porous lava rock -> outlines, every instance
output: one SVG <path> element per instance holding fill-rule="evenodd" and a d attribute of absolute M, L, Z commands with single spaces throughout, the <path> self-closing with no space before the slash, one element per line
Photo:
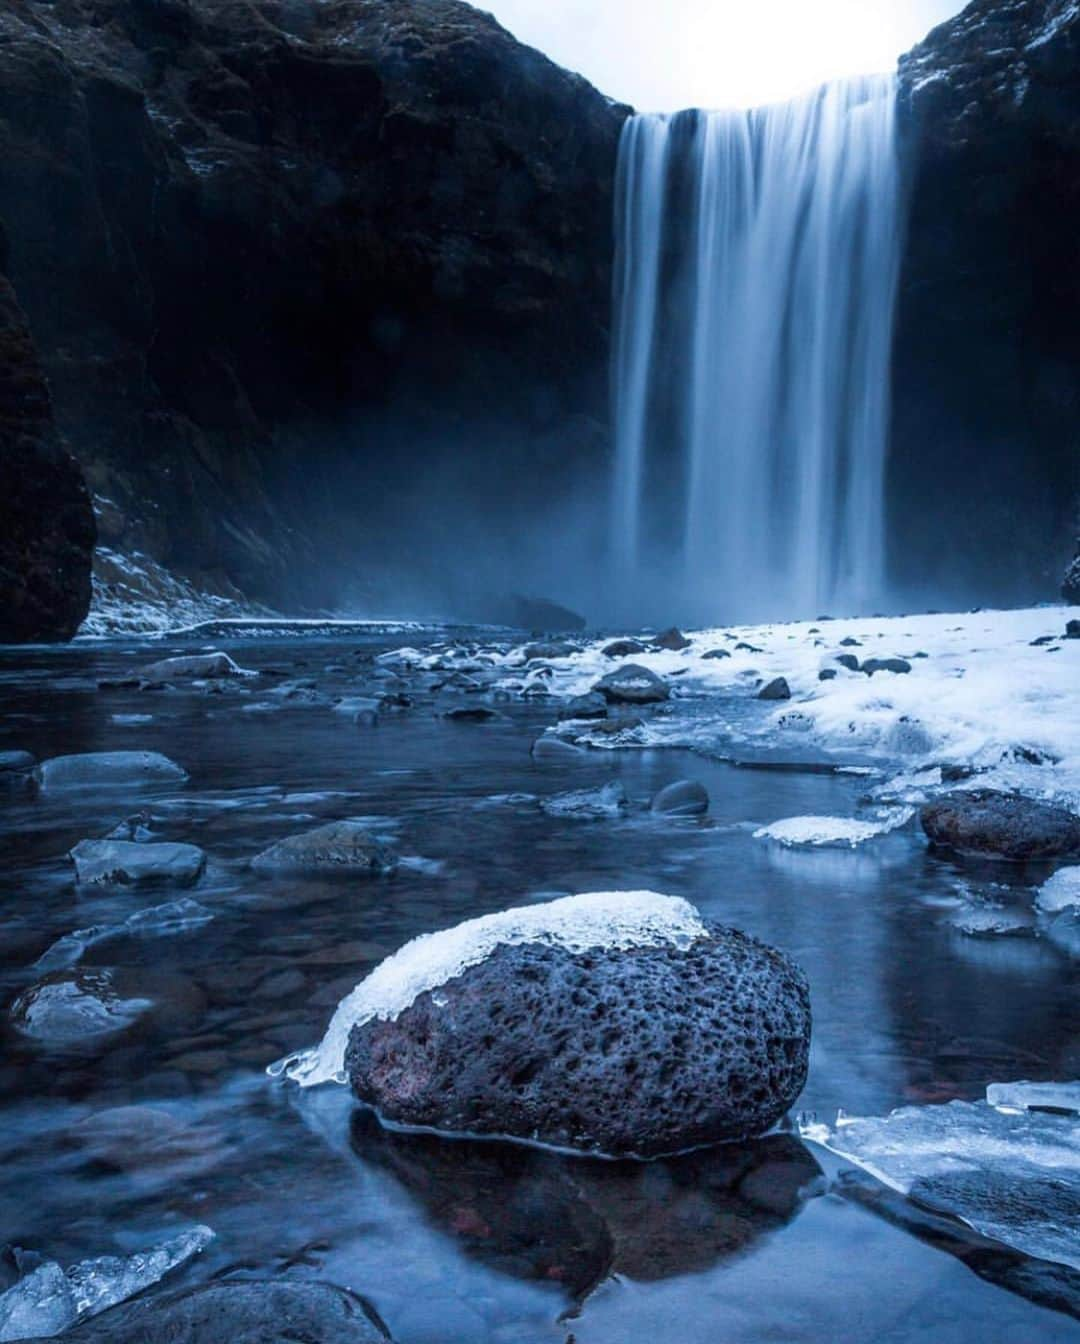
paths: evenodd
<path fill-rule="evenodd" d="M 1019 862 L 1052 860 L 1080 855 L 1080 817 L 1061 807 L 1037 801 L 1020 795 L 990 790 L 956 791 L 927 804 L 922 809 L 921 820 L 924 831 L 932 843 L 971 855 Z"/>
<path fill-rule="evenodd" d="M 390 1337 L 371 1305 L 350 1290 L 319 1281 L 281 1280 L 210 1283 L 184 1292 L 155 1295 L 115 1307 L 66 1334 L 79 1344 L 337 1344 L 386 1344 Z"/>
<path fill-rule="evenodd" d="M 351 1029 L 344 1063 L 355 1094 L 392 1122 L 460 1133 L 510 1136 L 583 1151 L 649 1157 L 763 1133 L 784 1115 L 801 1092 L 807 1073 L 811 1022 L 808 982 L 786 955 L 734 929 L 709 924 L 706 934 L 683 946 L 603 947 L 581 952 L 539 942 L 497 946 L 487 958 L 431 992 L 422 992 L 396 1019 L 359 1022 Z"/>
<path fill-rule="evenodd" d="M 70 640 L 87 614 L 91 596 L 91 568 L 96 532 L 90 495 L 81 471 L 55 427 L 51 397 L 36 346 L 12 286 L 2 271 L 7 259 L 4 237 L 0 227 L 0 643 Z"/>

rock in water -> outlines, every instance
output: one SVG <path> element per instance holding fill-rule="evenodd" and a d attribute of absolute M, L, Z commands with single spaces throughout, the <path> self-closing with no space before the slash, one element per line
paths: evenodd
<path fill-rule="evenodd" d="M 680 652 L 691 647 L 691 641 L 684 636 L 675 626 L 662 632 L 653 639 L 654 646 L 668 651 Z"/>
<path fill-rule="evenodd" d="M 73 788 L 139 787 L 182 783 L 188 776 L 184 770 L 160 753 L 141 751 L 117 751 L 80 754 L 53 758 L 42 763 L 37 770 L 40 787 L 45 791 Z"/>
<path fill-rule="evenodd" d="M 1060 807 L 1036 801 L 1020 795 L 987 790 L 955 792 L 924 805 L 921 816 L 922 827 L 931 842 L 966 854 L 1018 862 L 1051 860 L 1080 855 L 1080 817 Z"/>
<path fill-rule="evenodd" d="M 27 321 L 6 277 L 0 273 L 0 642 L 64 640 L 73 637 L 89 609 L 91 594 L 91 567 L 96 531 L 90 495 L 80 469 L 55 427 L 50 391 Z M 0 239 L 0 267 L 6 266 L 6 243 Z"/>
<path fill-rule="evenodd" d="M 214 1283 L 180 1293 L 149 1297 L 115 1308 L 71 1332 L 72 1344 L 300 1344 L 384 1344 L 390 1337 L 372 1308 L 362 1298 L 346 1289 L 322 1282 L 281 1280 Z"/>
<path fill-rule="evenodd" d="M 75 865 L 77 882 L 87 884 L 134 884 L 166 882 L 187 886 L 196 882 L 205 869 L 206 855 L 198 846 L 176 843 L 145 843 L 116 840 L 83 840 L 71 850 L 70 857 Z"/>
<path fill-rule="evenodd" d="M 376 875 L 392 871 L 398 862 L 392 850 L 374 837 L 361 823 L 350 821 L 340 821 L 324 825 L 307 832 L 281 840 L 253 859 L 252 866 L 258 873 L 297 874 L 339 873 L 354 875 Z"/>
<path fill-rule="evenodd" d="M 229 655 L 221 651 L 207 654 L 172 657 L 153 663 L 143 670 L 142 677 L 149 682 L 176 680 L 211 679 L 256 675 L 239 667 Z"/>
<path fill-rule="evenodd" d="M 569 792 L 541 800 L 540 807 L 547 815 L 562 818 L 589 819 L 618 817 L 629 808 L 629 800 L 621 783 L 611 782 L 599 788 Z"/>
<path fill-rule="evenodd" d="M 661 678 L 650 670 L 638 664 L 628 663 L 605 676 L 593 686 L 593 691 L 602 695 L 610 703 L 645 704 L 662 702 L 670 698 L 670 689 Z"/>
<path fill-rule="evenodd" d="M 602 652 L 603 656 L 613 659 L 631 657 L 645 652 L 645 645 L 634 639 L 627 638 L 612 641 L 603 648 Z"/>
<path fill-rule="evenodd" d="M 356 1095 L 393 1122 L 461 1133 L 516 1137 L 588 1152 L 651 1157 L 707 1143 L 759 1134 L 782 1118 L 806 1081 L 810 1034 L 810 1004 L 805 976 L 785 955 L 735 930 L 704 922 L 687 902 L 641 891 L 572 897 L 474 920 L 447 931 L 415 940 L 377 968 L 340 1006 L 319 1049 L 288 1063 L 290 1075 L 306 1085 L 348 1076 Z"/>
<path fill-rule="evenodd" d="M 608 712 L 606 699 L 598 693 L 592 692 L 569 699 L 560 709 L 558 715 L 560 720 L 586 720 L 603 719 L 607 717 Z"/>
<path fill-rule="evenodd" d="M 784 701 L 791 699 L 791 691 L 787 680 L 783 677 L 778 677 L 766 685 L 759 693 L 758 698 L 767 701 Z"/>
<path fill-rule="evenodd" d="M 697 781 L 687 780 L 679 780 L 665 787 L 652 799 L 651 810 L 655 813 L 679 817 L 701 816 L 708 812 L 710 802 L 708 793 L 704 786 Z"/>
<path fill-rule="evenodd" d="M 17 997 L 10 1009 L 11 1020 L 18 1031 L 44 1045 L 61 1048 L 95 1041 L 131 1026 L 142 1014 L 153 1006 L 151 1000 L 120 997 L 109 969 L 98 970 L 48 977 Z"/>

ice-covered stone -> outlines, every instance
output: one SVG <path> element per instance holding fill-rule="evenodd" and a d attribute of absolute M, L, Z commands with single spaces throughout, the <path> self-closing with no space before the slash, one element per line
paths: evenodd
<path fill-rule="evenodd" d="M 197 1226 L 148 1250 L 125 1256 L 103 1256 L 81 1261 L 65 1270 L 50 1260 L 30 1271 L 0 1297 L 0 1341 L 53 1337 L 80 1320 L 97 1314 L 145 1290 L 203 1250 L 215 1236 L 207 1226 Z"/>
<path fill-rule="evenodd" d="M 1032 1256 L 1080 1268 L 1080 1117 L 1003 1105 L 1003 1099 L 1030 1097 L 1030 1083 L 993 1087 L 994 1101 L 902 1108 L 883 1118 L 839 1118 L 834 1129 L 810 1127 L 803 1133 L 922 1205 L 961 1219 L 981 1233 Z M 1069 1084 L 1066 1097 L 1075 1100 L 1075 1085 Z"/>
<path fill-rule="evenodd" d="M 670 698 L 670 689 L 656 673 L 639 664 L 628 663 L 603 677 L 592 687 L 593 691 L 602 695 L 609 703 L 646 704 L 657 703 Z"/>
<path fill-rule="evenodd" d="M 852 818 L 813 816 L 789 818 L 759 829 L 754 834 L 754 838 L 771 840 L 786 846 L 827 846 L 854 847 L 904 826 L 914 815 L 913 809 L 905 807 L 886 810 L 875 820 L 860 820 Z"/>
<path fill-rule="evenodd" d="M 97 969 L 66 976 L 53 976 L 32 986 L 17 997 L 9 1010 L 13 1025 L 20 1033 L 43 1044 L 61 1047 L 94 1041 L 130 1027 L 153 1004 L 149 999 L 123 997 L 118 993 L 110 969 Z"/>
<path fill-rule="evenodd" d="M 190 886 L 198 880 L 205 868 L 206 856 L 203 850 L 191 844 L 116 840 L 83 840 L 69 852 L 75 867 L 77 880 L 81 884 L 111 884 L 134 885 L 156 883 L 170 883 L 181 886 Z"/>
<path fill-rule="evenodd" d="M 38 780 L 43 791 L 86 788 L 143 787 L 177 784 L 187 779 L 187 774 L 181 767 L 159 753 L 144 751 L 117 751 L 78 754 L 53 758 L 42 763 L 38 768 Z"/>
<path fill-rule="evenodd" d="M 700 782 L 691 780 L 678 780 L 659 791 L 654 797 L 651 803 L 651 812 L 658 814 L 679 817 L 701 816 L 708 812 L 710 802 L 708 792 Z"/>
<path fill-rule="evenodd" d="M 1071 866 L 1058 871 L 1041 886 L 1036 897 L 1036 907 L 1045 914 L 1056 914 L 1071 907 L 1080 907 L 1080 866 Z"/>
<path fill-rule="evenodd" d="M 152 682 L 176 680 L 205 680 L 229 677 L 253 676 L 258 674 L 239 667 L 229 655 L 221 651 L 205 654 L 170 657 L 156 662 L 143 669 L 142 675 L 145 680 Z"/>
<path fill-rule="evenodd" d="M 36 971 L 45 972 L 71 967 L 78 962 L 89 947 L 123 936 L 164 936 L 189 930 L 211 921 L 214 917 L 213 912 L 190 898 L 183 899 L 138 911 L 119 924 L 94 926 L 74 931 L 56 941 L 34 964 Z"/>
<path fill-rule="evenodd" d="M 301 834 L 285 838 L 252 859 L 252 867 L 258 872 L 275 874 L 336 873 L 356 875 L 373 875 L 393 871 L 397 861 L 393 851 L 376 837 L 360 822 L 346 820 L 327 824 Z"/>
<path fill-rule="evenodd" d="M 611 782 L 599 788 L 568 792 L 541 800 L 540 807 L 547 814 L 554 817 L 588 819 L 617 817 L 627 810 L 629 803 L 625 790 L 619 782 Z"/>

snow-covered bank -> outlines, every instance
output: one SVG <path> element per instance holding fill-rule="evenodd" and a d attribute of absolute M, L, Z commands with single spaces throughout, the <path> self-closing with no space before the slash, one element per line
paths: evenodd
<path fill-rule="evenodd" d="M 647 646 L 632 659 L 665 679 L 675 700 L 703 699 L 703 714 L 690 716 L 664 707 L 633 733 L 633 742 L 643 746 L 684 746 L 730 754 L 733 744 L 801 756 L 814 751 L 841 761 L 855 756 L 881 764 L 893 782 L 879 793 L 915 803 L 945 784 L 963 787 L 957 776 L 972 768 L 981 787 L 1013 788 L 1080 809 L 1080 639 L 1065 637 L 1067 622 L 1080 616 L 1078 609 L 1054 606 L 1014 610 L 828 620 L 707 630 L 689 634 L 690 646 L 680 652 Z M 545 686 L 564 698 L 583 694 L 622 660 L 604 656 L 605 641 L 595 641 L 565 656 L 545 660 L 553 670 Z M 757 703 L 759 688 L 780 676 L 792 688 L 790 701 Z M 852 671 L 870 660 L 901 659 L 910 671 Z"/>

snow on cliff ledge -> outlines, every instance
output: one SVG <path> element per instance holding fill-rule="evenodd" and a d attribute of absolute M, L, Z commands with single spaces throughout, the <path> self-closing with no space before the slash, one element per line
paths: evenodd
<path fill-rule="evenodd" d="M 384 961 L 341 1002 L 319 1047 L 292 1057 L 271 1068 L 271 1074 L 285 1073 L 306 1088 L 330 1081 L 345 1083 L 345 1053 L 352 1026 L 375 1020 L 393 1020 L 409 1007 L 420 994 L 432 991 L 488 958 L 497 946 L 538 942 L 577 953 L 593 948 L 620 948 L 673 945 L 683 947 L 709 934 L 696 909 L 684 900 L 646 892 L 612 892 L 572 896 L 529 907 L 515 908 L 465 922 L 447 930 L 417 937 Z"/>

